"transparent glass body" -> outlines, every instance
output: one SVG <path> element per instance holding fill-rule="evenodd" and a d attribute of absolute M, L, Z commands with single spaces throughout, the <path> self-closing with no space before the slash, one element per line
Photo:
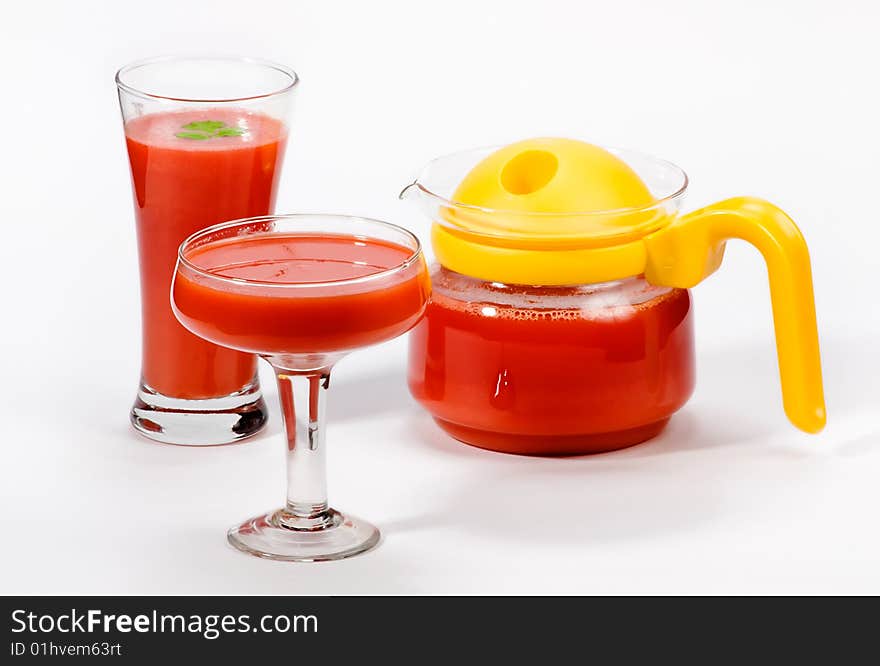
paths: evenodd
<path fill-rule="evenodd" d="M 285 506 L 229 530 L 229 543 L 244 552 L 271 559 L 302 561 L 341 559 L 367 550 L 378 542 L 379 532 L 371 524 L 328 507 L 326 483 L 325 409 L 331 371 L 336 362 L 354 349 L 388 340 L 409 330 L 422 316 L 430 291 L 427 267 L 415 235 L 385 222 L 354 217 L 306 214 L 262 217 L 219 225 L 193 235 L 181 246 L 172 291 L 172 307 L 181 324 L 198 337 L 239 352 L 256 353 L 268 361 L 275 371 L 286 434 L 288 490 Z"/>
<path fill-rule="evenodd" d="M 207 343 L 180 326 L 171 312 L 168 296 L 179 244 L 195 231 L 220 222 L 272 212 L 288 134 L 288 118 L 297 76 L 282 65 L 247 59 L 196 57 L 147 59 L 121 68 L 116 77 L 132 179 L 139 258 L 142 317 L 141 380 L 130 420 L 137 431 L 153 439 L 174 444 L 211 445 L 233 442 L 258 432 L 267 416 L 256 377 L 256 357 Z"/>
<path fill-rule="evenodd" d="M 434 265 L 431 272 L 433 294 L 424 319 L 410 336 L 408 381 L 411 393 L 445 431 L 465 443 L 501 452 L 537 455 L 566 455 L 601 452 L 632 445 L 658 435 L 672 414 L 685 404 L 694 387 L 693 308 L 688 290 L 651 286 L 641 276 L 603 284 L 557 287 L 512 285 L 475 279 Z"/>

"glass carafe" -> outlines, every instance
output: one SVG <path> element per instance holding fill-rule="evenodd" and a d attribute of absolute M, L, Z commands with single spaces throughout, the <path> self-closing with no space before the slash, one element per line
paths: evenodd
<path fill-rule="evenodd" d="M 683 215 L 679 211 L 688 183 L 683 171 L 668 162 L 633 152 L 611 150 L 651 189 L 652 203 L 642 207 L 557 214 L 492 209 L 459 203 L 453 195 L 462 178 L 497 149 L 485 149 L 454 154 L 431 162 L 401 196 L 415 198 L 432 221 L 432 242 L 438 262 L 432 267 L 433 295 L 424 319 L 411 334 L 408 379 L 412 394 L 446 432 L 468 444 L 502 452 L 538 455 L 568 455 L 600 452 L 626 447 L 655 437 L 692 394 L 695 382 L 692 296 L 688 290 L 720 266 L 725 240 L 740 237 L 758 246 L 768 263 L 785 409 L 794 425 L 812 433 L 823 428 L 825 417 L 809 258 L 802 236 L 788 216 L 769 202 L 747 197 L 732 199 Z M 529 145 L 507 162 L 526 170 L 526 176 L 516 180 L 518 191 L 553 181 L 552 162 Z M 499 184 L 510 175 L 502 169 Z"/>

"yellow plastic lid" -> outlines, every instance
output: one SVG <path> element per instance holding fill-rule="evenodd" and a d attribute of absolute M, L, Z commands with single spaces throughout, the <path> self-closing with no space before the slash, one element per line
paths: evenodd
<path fill-rule="evenodd" d="M 676 198 L 685 190 L 686 176 L 672 164 L 660 162 L 668 171 L 659 193 L 653 193 L 629 162 L 610 150 L 581 141 L 561 138 L 536 138 L 515 143 L 482 155 L 478 162 L 457 176 L 461 179 L 447 199 L 441 196 L 433 216 L 432 243 L 438 260 L 450 269 L 482 279 L 523 284 L 559 285 L 607 281 L 641 273 L 645 264 L 644 246 L 639 240 L 668 224 L 677 210 Z M 648 172 L 658 164 L 642 157 Z"/>

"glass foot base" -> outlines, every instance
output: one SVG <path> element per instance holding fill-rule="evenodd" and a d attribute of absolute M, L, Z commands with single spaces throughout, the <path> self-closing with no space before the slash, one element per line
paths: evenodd
<path fill-rule="evenodd" d="M 153 440 L 170 444 L 192 446 L 209 446 L 233 443 L 253 435 L 260 431 L 267 421 L 267 408 L 258 385 L 253 384 L 236 393 L 216 398 L 191 400 L 164 396 L 141 383 L 136 400 L 131 410 L 130 419 L 135 430 Z"/>
<path fill-rule="evenodd" d="M 309 520 L 297 519 L 283 509 L 250 520 L 230 530 L 227 535 L 229 543 L 239 550 L 261 558 L 286 561 L 310 562 L 336 560 L 353 556 L 369 550 L 379 542 L 380 531 L 370 523 L 348 515 L 344 515 L 331 508 L 322 517 Z M 287 526 L 300 523 L 301 527 Z"/>
<path fill-rule="evenodd" d="M 489 431 L 460 425 L 434 417 L 436 423 L 454 438 L 466 444 L 488 450 L 513 454 L 536 456 L 567 456 L 584 455 L 608 452 L 626 448 L 646 441 L 660 434 L 668 422 L 668 418 L 631 429 L 605 433 L 589 433 L 578 435 L 524 435 Z"/>

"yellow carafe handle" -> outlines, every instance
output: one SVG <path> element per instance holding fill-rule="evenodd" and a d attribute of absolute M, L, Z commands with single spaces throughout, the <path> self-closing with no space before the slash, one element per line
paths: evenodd
<path fill-rule="evenodd" d="M 763 255 L 768 271 L 784 409 L 790 421 L 801 430 L 811 433 L 819 432 L 825 426 L 826 416 L 809 252 L 800 230 L 786 213 L 767 201 L 750 197 L 738 197 L 725 200 L 682 216 L 665 228 L 646 237 L 647 257 L 645 277 L 652 284 L 682 288 L 691 288 L 713 273 L 721 265 L 726 241 L 730 239 L 742 239 L 754 245 Z"/>

